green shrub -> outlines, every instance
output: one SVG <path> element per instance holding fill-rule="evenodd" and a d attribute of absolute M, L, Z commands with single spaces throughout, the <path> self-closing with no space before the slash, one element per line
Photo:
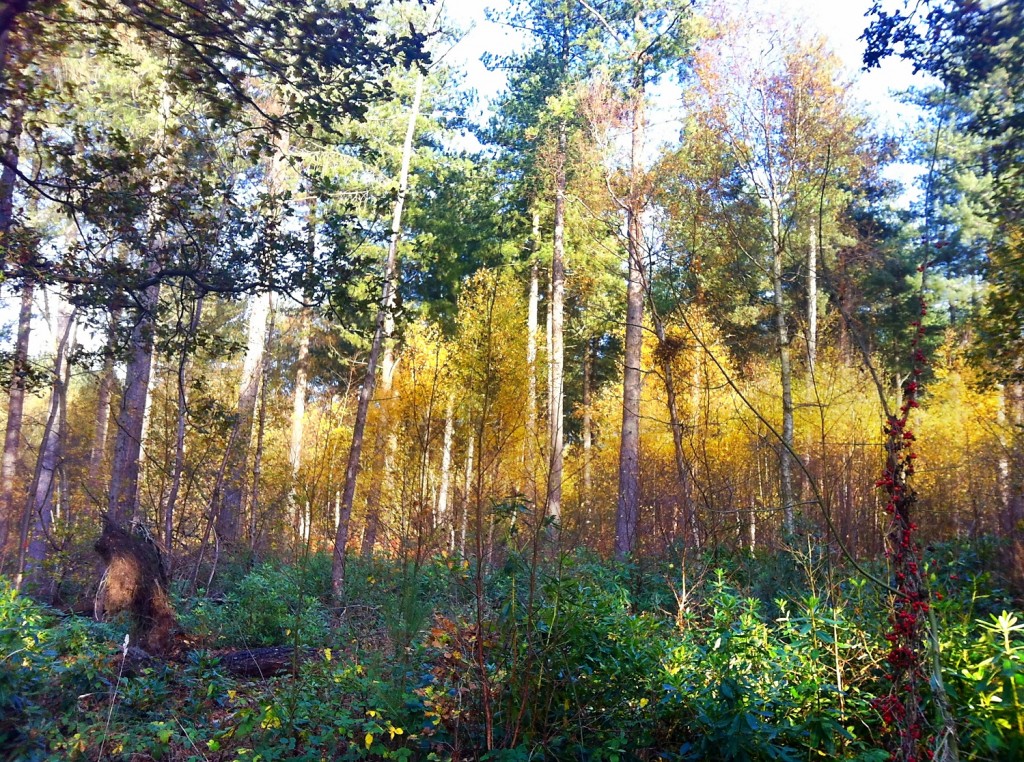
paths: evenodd
<path fill-rule="evenodd" d="M 297 568 L 280 567 L 269 564 L 261 564 L 248 573 L 221 601 L 200 598 L 187 614 L 183 622 L 199 636 L 215 646 L 250 647 L 293 644 L 320 646 L 328 640 L 328 612 L 322 601 L 303 588 L 302 583 L 309 582 L 310 575 L 299 574 Z"/>

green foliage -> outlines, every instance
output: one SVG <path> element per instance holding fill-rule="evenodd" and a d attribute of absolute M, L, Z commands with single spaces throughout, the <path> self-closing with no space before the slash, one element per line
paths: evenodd
<path fill-rule="evenodd" d="M 322 601 L 328 597 L 329 575 L 325 585 L 323 561 L 313 564 L 283 567 L 267 563 L 256 567 L 239 581 L 236 587 L 219 600 L 200 598 L 185 616 L 185 624 L 210 645 L 248 647 L 293 644 L 319 646 L 326 642 L 328 635 L 328 612 Z"/>
<path fill-rule="evenodd" d="M 329 559 L 312 556 L 293 567 L 258 566 L 228 586 L 223 604 L 194 600 L 182 621 L 220 643 L 318 642 L 327 645 L 296 674 L 247 683 L 224 671 L 216 652 L 202 650 L 185 653 L 178 664 L 123 668 L 120 630 L 78 618 L 59 619 L 4 584 L 0 598 L 0 742 L 19 759 L 94 759 L 102 744 L 105 758 L 265 760 L 454 759 L 720 760 L 724 762 L 826 758 L 882 762 L 882 722 L 870 702 L 882 690 L 887 606 L 884 595 L 860 577 L 829 567 L 820 548 L 799 559 L 691 558 L 647 566 L 612 565 L 582 554 L 534 566 L 528 548 L 488 574 L 480 609 L 466 587 L 473 569 L 451 558 L 426 559 L 421 565 L 352 559 L 350 592 L 362 601 L 339 629 L 328 629 L 327 611 L 310 593 L 327 591 Z M 983 545 L 934 547 L 927 568 L 940 634 L 943 674 L 958 722 L 962 760 L 1016 759 L 1024 749 L 1024 623 L 1010 610 L 987 570 L 996 556 Z M 772 579 L 780 583 L 774 601 L 758 598 Z M 689 577 L 686 596 L 679 597 L 684 571 Z"/>

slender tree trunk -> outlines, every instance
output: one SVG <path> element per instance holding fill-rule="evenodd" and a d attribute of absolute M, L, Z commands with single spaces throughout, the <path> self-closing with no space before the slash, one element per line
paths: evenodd
<path fill-rule="evenodd" d="M 592 399 L 593 350 L 591 338 L 587 338 L 584 343 L 582 403 L 582 438 L 583 460 L 582 489 L 582 504 L 585 523 L 589 526 L 593 485 L 592 448 L 593 437 L 592 430 L 592 414 L 591 409 Z"/>
<path fill-rule="evenodd" d="M 545 420 L 548 430 L 545 446 L 549 448 L 551 439 L 551 422 L 553 414 L 554 395 L 553 390 L 554 386 L 552 373 L 553 367 L 551 360 L 553 353 L 553 316 L 552 279 L 549 272 L 546 306 L 546 334 L 545 338 L 546 380 L 546 389 L 547 393 L 546 400 Z"/>
<path fill-rule="evenodd" d="M 3 147 L 4 164 L 0 172 L 0 242 L 4 241 L 10 232 L 14 221 L 14 194 L 17 181 L 17 172 L 20 155 L 20 141 L 23 128 L 23 121 L 25 109 L 24 104 L 19 102 L 10 107 L 9 118 L 10 120 Z"/>
<path fill-rule="evenodd" d="M 94 500 L 99 498 L 104 480 L 104 464 L 106 455 L 112 394 L 115 382 L 114 367 L 117 339 L 117 328 L 120 318 L 120 309 L 111 312 L 106 349 L 98 387 L 95 429 L 89 462 L 89 490 Z"/>
<path fill-rule="evenodd" d="M 455 526 L 451 519 L 449 500 L 451 473 L 452 450 L 454 433 L 454 412 L 453 401 L 449 398 L 446 410 L 442 449 L 440 480 L 438 489 L 436 526 L 440 527 L 446 538 L 446 546 L 450 552 L 454 547 Z"/>
<path fill-rule="evenodd" d="M 655 332 L 662 350 L 660 354 L 661 366 L 673 439 L 675 464 L 680 494 L 680 505 L 676 520 L 686 517 L 694 530 L 694 546 L 700 548 L 700 537 L 696 529 L 697 525 L 692 498 L 692 489 L 690 465 L 686 461 L 683 438 L 683 426 L 679 412 L 673 364 L 673 353 L 667 350 L 665 325 L 657 313 L 652 307 Z M 685 520 L 679 524 L 686 524 Z"/>
<path fill-rule="evenodd" d="M 250 550 L 255 552 L 259 535 L 259 527 L 262 469 L 265 443 L 267 400 L 269 381 L 269 363 L 263 362 L 256 420 L 256 440 L 252 466 L 250 498 L 249 503 L 249 534 Z M 264 346 L 268 346 L 273 336 L 273 319 L 271 319 L 264 342 Z M 310 526 L 312 520 L 311 515 L 309 521 Z"/>
<path fill-rule="evenodd" d="M 374 438 L 373 467 L 381 474 L 381 478 L 373 480 L 367 498 L 366 518 L 360 551 L 362 558 L 371 558 L 375 547 L 380 525 L 381 498 L 385 494 L 389 494 L 392 488 L 394 458 L 398 444 L 396 434 L 388 432 L 393 380 L 397 365 L 392 337 L 394 329 L 394 319 L 388 316 L 385 320 L 385 330 L 381 364 L 381 398 L 378 403 L 378 419 Z"/>
<path fill-rule="evenodd" d="M 460 558 L 465 558 L 465 552 L 468 521 L 474 469 L 474 458 L 475 438 L 472 434 L 468 439 L 465 466 L 465 474 L 459 537 L 458 550 Z"/>
<path fill-rule="evenodd" d="M 29 564 L 33 570 L 38 570 L 45 560 L 52 535 L 54 496 L 57 475 L 62 455 L 60 448 L 60 419 L 67 375 L 66 368 L 71 346 L 74 321 L 74 312 L 63 302 L 59 308 L 57 323 L 57 343 L 48 416 L 45 424 L 34 475 L 22 519 L 16 587 L 20 588 Z"/>
<path fill-rule="evenodd" d="M 188 336 L 182 347 L 177 370 L 177 412 L 174 462 L 171 483 L 164 513 L 164 546 L 168 555 L 168 564 L 173 560 L 173 543 L 174 521 L 178 497 L 185 466 L 186 446 L 186 429 L 188 409 L 187 401 L 189 354 L 194 348 L 193 340 L 198 332 L 204 302 L 204 298 L 201 294 L 194 303 L 193 312 L 188 329 Z"/>
<path fill-rule="evenodd" d="M 785 534 L 792 535 L 794 528 L 793 503 L 793 473 L 792 452 L 794 445 L 794 406 L 792 392 L 792 373 L 790 340 L 786 317 L 783 283 L 783 253 L 780 214 L 776 199 L 770 199 L 773 255 L 772 260 L 772 281 L 775 315 L 777 344 L 780 358 L 783 414 L 783 426 L 780 456 L 781 495 Z"/>
<path fill-rule="evenodd" d="M 291 429 L 289 453 L 289 460 L 291 479 L 289 498 L 290 519 L 294 530 L 298 530 L 300 523 L 300 512 L 305 512 L 305 507 L 299 505 L 297 488 L 302 461 L 302 452 L 307 388 L 308 384 L 308 358 L 309 354 L 311 313 L 309 309 L 304 307 L 300 313 L 298 330 L 299 336 L 298 356 L 296 365 L 295 382 L 291 419 Z"/>
<path fill-rule="evenodd" d="M 8 414 L 2 459 L 0 463 L 0 561 L 5 557 L 5 550 L 13 517 L 13 495 L 21 445 L 21 430 L 23 417 L 26 375 L 28 370 L 28 352 L 34 284 L 27 277 L 22 284 L 21 302 L 11 381 L 9 388 Z M 22 128 L 23 106 L 15 106 L 10 113 L 11 122 L 4 148 L 4 166 L 0 172 L 0 246 L 6 246 L 14 220 L 14 195 L 16 180 L 16 171 L 19 155 L 19 142 Z M 8 33 L 4 31 L 3 42 L 7 39 Z"/>
<path fill-rule="evenodd" d="M 642 382 L 641 367 L 644 291 L 641 215 L 644 209 L 638 182 L 645 125 L 642 88 L 633 95 L 637 98 L 633 111 L 631 145 L 631 184 L 627 210 L 628 285 L 627 283 L 623 391 L 623 413 L 620 444 L 618 476 L 619 485 L 616 518 L 615 557 L 623 561 L 634 551 L 639 514 L 639 470 L 640 440 L 639 431 Z"/>
<path fill-rule="evenodd" d="M 526 462 L 526 476 L 528 484 L 528 494 L 533 501 L 537 500 L 536 467 L 538 443 L 537 377 L 536 379 L 539 288 L 539 266 L 536 258 L 540 237 L 540 214 L 535 210 L 533 214 L 532 245 L 533 249 L 530 276 L 527 323 L 528 406 L 525 456 Z"/>
<path fill-rule="evenodd" d="M 558 521 L 561 515 L 562 497 L 564 430 L 564 343 L 563 338 L 565 271 L 565 252 L 564 237 L 565 227 L 566 159 L 568 147 L 567 126 L 561 121 L 558 130 L 558 154 L 556 161 L 553 250 L 551 277 L 551 362 L 552 398 L 549 447 L 550 467 L 548 482 L 548 515 Z"/>
<path fill-rule="evenodd" d="M 361 453 L 367 416 L 375 384 L 376 369 L 384 340 L 386 321 L 393 311 L 394 293 L 396 286 L 398 244 L 401 233 L 402 215 L 408 187 L 408 177 L 412 156 L 415 127 L 419 112 L 424 82 L 423 74 L 418 74 L 403 149 L 398 191 L 394 208 L 389 247 L 384 270 L 383 291 L 365 376 L 360 391 L 347 466 L 332 563 L 332 588 L 335 596 L 340 599 L 344 596 L 345 570 L 345 550 L 348 540 L 350 522 L 360 464 Z"/>
<path fill-rule="evenodd" d="M 809 241 L 807 263 L 807 312 L 808 332 L 807 341 L 808 363 L 808 372 L 813 379 L 817 356 L 817 339 L 818 325 L 817 302 L 818 298 L 817 279 L 817 267 L 818 249 L 817 226 L 812 224 L 809 231 Z"/>
<path fill-rule="evenodd" d="M 267 326 L 270 310 L 270 293 L 254 296 L 251 302 L 247 334 L 247 342 L 236 410 L 236 428 L 238 433 L 233 448 L 228 454 L 229 459 L 223 491 L 223 497 L 217 519 L 217 530 L 221 539 L 229 546 L 238 541 L 240 536 L 240 522 L 244 513 L 248 455 L 251 443 L 262 378 Z"/>
<path fill-rule="evenodd" d="M 28 349 L 30 334 L 34 284 L 27 279 L 22 285 L 21 306 L 19 313 L 18 332 L 14 355 L 14 364 L 9 392 L 8 413 L 2 460 L 0 464 L 0 556 L 4 555 L 11 524 L 14 518 L 13 503 L 15 480 L 21 447 L 21 435 L 28 368 Z"/>
<path fill-rule="evenodd" d="M 1024 589 L 1024 452 L 1022 428 L 1024 424 L 1024 384 L 1014 382 L 1008 385 L 1007 406 L 1007 414 L 1010 431 L 1008 441 L 1008 482 L 1005 494 L 1005 506 L 1002 512 L 1001 529 L 1010 543 L 1008 564 L 1010 577 L 1018 589 Z"/>

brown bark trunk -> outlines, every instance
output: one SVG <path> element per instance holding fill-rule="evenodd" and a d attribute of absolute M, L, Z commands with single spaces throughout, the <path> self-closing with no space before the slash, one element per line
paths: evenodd
<path fill-rule="evenodd" d="M 397 198 L 395 202 L 388 253 L 385 265 L 383 291 L 365 376 L 360 391 L 346 471 L 345 481 L 332 561 L 332 588 L 335 596 L 340 599 L 344 596 L 346 546 L 348 541 L 351 516 L 359 470 L 366 421 L 375 383 L 376 368 L 384 339 L 385 323 L 393 311 L 394 293 L 396 286 L 398 244 L 401 233 L 402 214 L 408 187 L 408 175 L 411 162 L 416 121 L 418 117 L 424 82 L 422 74 L 418 74 L 404 143 Z"/>
<path fill-rule="evenodd" d="M 1024 590 L 1024 448 L 1022 430 L 1024 423 L 1024 384 L 1015 382 L 1008 385 L 1006 402 L 1008 422 L 1010 429 L 1008 440 L 1008 475 L 1005 496 L 1005 505 L 1002 515 L 1002 530 L 1010 544 L 1009 575 L 1017 590 Z"/>
<path fill-rule="evenodd" d="M 0 556 L 4 556 L 11 525 L 14 518 L 14 501 L 15 480 L 21 449 L 21 435 L 28 368 L 28 348 L 30 333 L 34 286 L 31 281 L 26 280 L 23 284 L 11 382 L 9 389 L 8 416 L 5 435 L 3 455 L 0 464 Z"/>
<path fill-rule="evenodd" d="M 118 414 L 108 502 L 108 512 L 114 523 L 125 524 L 135 517 L 138 507 L 138 489 L 146 403 L 150 382 L 156 323 L 156 311 L 159 301 L 160 285 L 156 284 L 145 289 L 139 299 L 139 310 L 130 340 L 130 356 L 126 371 L 125 385 Z M 158 266 L 154 262 L 149 270 L 154 273 Z"/>
<path fill-rule="evenodd" d="M 387 319 L 385 323 L 384 347 L 382 355 L 381 390 L 382 399 L 379 405 L 373 455 L 373 465 L 381 473 L 381 477 L 372 482 L 367 499 L 366 521 L 361 544 L 360 553 L 363 558 L 371 558 L 375 547 L 380 526 L 380 515 L 382 495 L 387 494 L 391 487 L 394 458 L 397 448 L 397 436 L 388 433 L 388 417 L 391 404 L 391 392 L 396 363 L 393 344 L 390 337 L 394 327 L 393 320 Z"/>
<path fill-rule="evenodd" d="M 0 562 L 5 556 L 6 544 L 14 517 L 13 496 L 21 443 L 21 429 L 23 417 L 27 363 L 34 284 L 26 278 L 22 285 L 22 295 L 9 395 L 7 422 L 2 459 L 0 463 Z M 16 105 L 10 114 L 11 121 L 4 147 L 4 166 L 0 174 L 0 248 L 6 249 L 13 222 L 13 207 L 20 139 L 24 108 Z"/>

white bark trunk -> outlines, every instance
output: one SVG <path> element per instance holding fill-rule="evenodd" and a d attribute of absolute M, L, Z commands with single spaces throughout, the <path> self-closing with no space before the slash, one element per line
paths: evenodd
<path fill-rule="evenodd" d="M 302 518 L 306 512 L 305 507 L 299 504 L 298 493 L 298 483 L 302 460 L 302 454 L 308 374 L 307 368 L 310 342 L 310 328 L 311 316 L 308 308 L 303 308 L 299 317 L 299 342 L 291 418 L 291 430 L 289 452 L 289 459 L 291 482 L 289 493 L 289 503 L 292 527 L 299 531 Z M 309 539 L 300 535 L 304 543 Z"/>
<path fill-rule="evenodd" d="M 454 407 L 450 398 L 446 407 L 445 424 L 443 438 L 440 479 L 438 489 L 436 524 L 446 538 L 446 545 L 449 551 L 454 550 L 455 528 L 454 522 L 451 520 L 450 499 L 451 464 L 454 432 Z"/>
<path fill-rule="evenodd" d="M 562 502 L 564 429 L 564 347 L 563 335 L 565 272 L 565 247 L 564 243 L 566 178 L 567 128 L 564 122 L 559 125 L 554 212 L 553 252 L 551 276 L 551 353 L 549 359 L 551 370 L 551 416 L 549 450 L 550 465 L 547 501 L 548 515 L 558 522 L 561 516 Z"/>
<path fill-rule="evenodd" d="M 247 341 L 236 409 L 236 431 L 232 451 L 228 453 L 229 460 L 218 518 L 217 527 L 220 538 L 229 545 L 239 540 L 240 522 L 244 512 L 247 475 L 246 465 L 251 444 L 257 404 L 262 379 L 267 325 L 270 312 L 270 293 L 256 296 L 251 299 L 247 333 Z"/>
<path fill-rule="evenodd" d="M 465 559 L 466 540 L 473 478 L 475 437 L 471 435 L 468 439 L 466 456 L 464 486 L 461 509 L 460 529 L 458 551 L 460 557 Z"/>
<path fill-rule="evenodd" d="M 817 289 L 817 267 L 818 249 L 817 226 L 812 224 L 810 230 L 807 263 L 807 306 L 808 336 L 807 340 L 808 362 L 808 370 L 813 380 L 817 356 L 817 337 L 818 325 L 817 302 L 818 298 Z"/>
<path fill-rule="evenodd" d="M 537 500 L 536 467 L 539 433 L 538 429 L 537 390 L 537 345 L 539 289 L 539 266 L 536 258 L 539 247 L 540 225 L 540 213 L 535 211 L 533 215 L 532 242 L 533 249 L 530 276 L 527 323 L 528 404 L 525 454 L 526 476 L 529 497 L 533 500 Z"/>
<path fill-rule="evenodd" d="M 794 528 L 793 471 L 792 452 L 794 445 L 794 408 L 792 390 L 791 348 L 787 322 L 783 284 L 783 253 L 780 213 L 777 200 L 769 199 L 772 231 L 772 281 L 776 328 L 776 338 L 780 361 L 782 393 L 783 419 L 782 441 L 780 445 L 780 469 L 781 495 L 785 534 L 792 535 Z"/>
<path fill-rule="evenodd" d="M 633 111 L 631 145 L 631 185 L 627 202 L 627 234 L 628 274 L 624 352 L 623 406 L 618 475 L 619 486 L 616 519 L 615 554 L 617 559 L 624 560 L 634 551 L 639 515 L 640 408 L 642 387 L 641 364 L 644 287 L 641 216 L 644 209 L 638 182 L 645 125 L 642 89 L 633 96 L 637 98 Z"/>
<path fill-rule="evenodd" d="M 45 425 L 32 484 L 29 493 L 22 524 L 21 550 L 16 585 L 19 589 L 26 572 L 41 568 L 51 546 L 56 479 L 62 456 L 60 449 L 60 416 L 64 407 L 62 401 L 66 392 L 65 385 L 68 378 L 67 365 L 74 338 L 74 311 L 61 299 L 56 324 L 57 341 L 48 417 Z"/>

